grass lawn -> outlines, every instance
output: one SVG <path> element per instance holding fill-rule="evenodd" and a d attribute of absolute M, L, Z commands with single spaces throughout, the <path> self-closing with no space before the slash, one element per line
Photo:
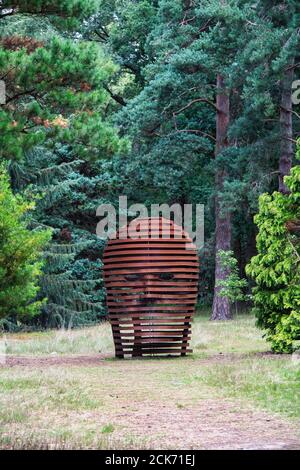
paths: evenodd
<path fill-rule="evenodd" d="M 107 323 L 94 327 L 70 331 L 49 331 L 40 333 L 8 334 L 2 338 L 2 344 L 6 343 L 6 360 L 0 368 L 0 448 L 95 448 L 138 449 L 142 448 L 199 449 L 221 448 L 230 449 L 300 448 L 300 361 L 294 356 L 269 354 L 269 346 L 262 338 L 262 332 L 256 329 L 254 317 L 245 314 L 229 322 L 209 322 L 208 314 L 202 313 L 194 321 L 192 343 L 194 353 L 186 358 L 152 358 L 115 360 L 110 327 Z"/>

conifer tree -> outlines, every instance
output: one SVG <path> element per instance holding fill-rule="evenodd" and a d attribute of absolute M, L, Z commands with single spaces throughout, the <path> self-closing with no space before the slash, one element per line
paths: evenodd
<path fill-rule="evenodd" d="M 95 10 L 96 6 L 95 2 L 92 0 L 88 2 L 84 0 L 1 0 L 0 7 L 0 19 L 11 17 L 12 15 L 25 14 L 50 17 L 53 21 L 64 20 L 63 26 L 65 27 L 69 23 L 73 27 L 79 23 L 80 19 L 92 14 Z"/>
<path fill-rule="evenodd" d="M 0 25 L 1 36 L 0 61 L 1 73 L 6 82 L 6 101 L 1 108 L 1 143 L 0 158 L 10 161 L 9 168 L 15 192 L 23 191 L 40 195 L 34 216 L 36 227 L 52 227 L 53 240 L 45 252 L 44 274 L 41 280 L 40 296 L 47 296 L 48 302 L 43 306 L 42 315 L 33 321 L 43 326 L 80 325 L 93 322 L 105 313 L 100 260 L 102 245 L 96 238 L 95 231 L 97 221 L 95 216 L 106 182 L 102 172 L 100 161 L 111 156 L 123 145 L 115 130 L 105 118 L 105 110 L 111 98 L 104 89 L 104 85 L 115 68 L 106 57 L 99 46 L 80 40 L 66 39 L 65 34 L 71 23 L 57 23 L 58 17 L 80 20 L 83 12 L 79 8 L 80 2 L 48 2 L 48 10 L 43 2 L 28 2 L 25 16 L 24 5 L 3 18 Z M 15 35 L 14 13 L 19 24 Z M 40 24 L 38 18 L 42 15 L 44 22 Z"/>
<path fill-rule="evenodd" d="M 288 174 L 293 163 L 295 138 L 299 133 L 299 120 L 295 106 L 293 110 L 292 95 L 293 91 L 292 86 L 299 63 L 299 3 L 292 0 L 285 1 L 259 2 L 253 6 L 256 17 L 251 39 L 239 56 L 240 67 L 246 71 L 246 75 L 242 91 L 244 108 L 237 123 L 238 132 L 249 152 L 256 152 L 259 165 L 264 169 L 264 181 L 259 182 L 263 187 L 268 178 L 274 189 L 278 188 L 283 193 L 287 191 L 284 181 L 284 176 Z M 260 168 L 256 166 L 256 173 L 261 173 Z M 247 134 L 247 142 L 245 138 Z"/>
<path fill-rule="evenodd" d="M 30 213 L 34 208 L 34 203 L 12 193 L 9 182 L 9 177 L 3 164 L 0 167 L 0 283 L 1 287 L 0 294 L 0 319 L 7 319 L 7 317 L 18 319 L 31 317 L 38 313 L 42 303 L 42 299 L 38 302 L 35 298 L 39 290 L 38 282 L 43 264 L 42 259 L 42 251 L 45 246 L 51 237 L 51 231 L 45 229 L 32 231 L 28 228 L 30 221 Z"/>
<path fill-rule="evenodd" d="M 289 191 L 288 195 L 277 192 L 261 195 L 260 200 L 259 212 L 255 218 L 259 231 L 257 238 L 257 246 L 258 254 L 253 257 L 247 268 L 247 273 L 254 278 L 256 285 L 253 291 L 254 301 L 254 311 L 257 317 L 257 325 L 266 331 L 267 340 L 271 342 L 273 352 L 291 352 L 299 348 L 300 338 L 300 166 L 296 165 L 291 171 L 291 175 L 285 177 L 285 183 Z"/>
<path fill-rule="evenodd" d="M 189 171 L 198 170 L 198 164 L 202 166 L 198 184 L 203 184 L 203 173 L 210 178 L 210 190 L 201 201 L 209 205 L 213 196 L 215 201 L 215 291 L 212 319 L 230 319 L 230 301 L 218 295 L 219 289 L 217 281 L 226 275 L 219 263 L 217 254 L 219 250 L 229 250 L 232 244 L 232 214 L 238 206 L 230 195 L 233 187 L 227 184 L 234 176 L 238 168 L 233 161 L 237 154 L 237 142 L 231 140 L 229 134 L 231 125 L 235 122 L 241 105 L 237 97 L 242 71 L 236 76 L 236 58 L 252 36 L 252 22 L 254 14 L 249 3 L 211 1 L 196 3 L 164 0 L 159 3 L 156 25 L 148 36 L 146 43 L 149 57 L 155 57 L 154 61 L 145 67 L 143 74 L 146 78 L 147 82 L 141 93 L 128 104 L 120 113 L 120 123 L 129 122 L 128 128 L 133 138 L 133 158 L 137 158 L 139 165 L 145 161 L 144 178 L 148 171 L 156 174 L 149 180 L 151 185 L 165 178 L 166 192 L 172 176 L 172 186 L 177 188 L 176 176 L 179 180 L 180 192 L 176 191 L 177 198 L 183 192 L 181 203 L 191 196 L 191 188 L 188 182 Z M 187 177 L 185 188 L 181 180 L 183 172 Z M 166 164 L 162 171 L 162 163 L 165 158 Z M 213 177 L 215 182 L 215 191 L 213 188 Z M 212 165 L 212 156 L 216 159 Z M 131 172 L 134 164 L 130 163 Z"/>
<path fill-rule="evenodd" d="M 36 147 L 28 153 L 22 166 L 17 163 L 11 164 L 10 170 L 13 176 L 13 180 L 17 188 L 40 196 L 37 201 L 32 225 L 38 227 L 51 227 L 52 233 L 52 243 L 48 245 L 44 253 L 45 262 L 43 275 L 41 279 L 41 296 L 47 296 L 47 303 L 43 306 L 41 315 L 32 321 L 37 325 L 51 327 L 68 327 L 94 323 L 105 315 L 104 296 L 104 290 L 102 278 L 102 264 L 100 259 L 104 243 L 96 238 L 95 229 L 95 208 L 102 202 L 109 182 L 104 182 L 100 168 L 76 158 L 70 146 L 63 146 L 57 143 L 51 150 L 41 147 Z"/>
<path fill-rule="evenodd" d="M 117 144 L 117 140 L 110 126 L 94 114 L 96 108 L 100 109 L 105 101 L 105 96 L 103 90 L 103 84 L 113 69 L 112 64 L 106 61 L 99 50 L 95 46 L 82 43 L 74 44 L 69 40 L 54 38 L 46 43 L 32 39 L 14 36 L 2 38 L 2 46 L 0 50 L 1 78 L 5 80 L 6 86 L 6 103 L 1 106 L 1 131 L 0 140 L 1 146 L 0 157 L 10 160 L 21 159 L 25 151 L 38 144 L 45 142 L 48 138 L 77 143 L 79 154 L 85 158 L 88 154 L 92 156 L 94 152 L 111 149 L 111 154 Z"/>

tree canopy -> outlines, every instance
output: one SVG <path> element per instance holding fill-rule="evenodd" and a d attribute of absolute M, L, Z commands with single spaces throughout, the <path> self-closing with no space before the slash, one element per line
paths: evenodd
<path fill-rule="evenodd" d="M 256 283 L 253 299 L 259 325 L 267 330 L 275 350 L 290 350 L 299 334 L 287 319 L 297 316 L 297 288 L 299 265 L 295 258 L 295 234 L 288 234 L 285 224 L 298 220 L 296 143 L 299 136 L 299 104 L 293 99 L 299 67 L 299 29 L 300 7 L 298 1 L 198 0 L 115 0 L 13 1 L 3 0 L 0 4 L 0 78 L 6 84 L 6 102 L 0 105 L 0 159 L 6 162 L 14 194 L 39 195 L 32 217 L 34 227 L 51 227 L 53 240 L 44 250 L 45 262 L 38 295 L 49 299 L 35 320 L 42 326 L 92 323 L 105 315 L 105 294 L 102 283 L 102 259 L 103 242 L 96 237 L 96 208 L 101 202 L 116 203 L 119 195 L 126 195 L 130 203 L 205 204 L 205 244 L 201 251 L 201 272 L 199 284 L 199 304 L 212 306 L 212 320 L 227 320 L 232 318 L 230 282 L 245 289 L 239 300 L 249 299 L 252 283 Z M 273 291 L 277 274 L 286 276 L 288 285 L 279 285 L 289 300 L 284 303 Z M 280 274 L 274 263 L 283 266 L 282 252 L 287 258 Z M 246 264 L 250 278 L 246 287 L 244 280 Z M 266 232 L 269 223 L 274 233 Z M 287 293 L 290 280 L 292 294 Z M 265 254 L 267 247 L 274 255 Z"/>

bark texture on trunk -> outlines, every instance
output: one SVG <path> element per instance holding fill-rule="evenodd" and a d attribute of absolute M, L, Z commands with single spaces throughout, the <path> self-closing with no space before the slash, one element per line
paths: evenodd
<path fill-rule="evenodd" d="M 284 177 L 290 174 L 290 172 L 292 165 L 294 153 L 293 134 L 292 103 L 292 85 L 294 78 L 294 60 L 285 73 L 282 83 L 282 91 L 280 113 L 280 136 L 281 140 L 280 145 L 279 174 L 279 191 L 285 194 L 290 193 L 287 187 L 284 183 Z"/>
<path fill-rule="evenodd" d="M 218 281 L 225 279 L 227 272 L 221 267 L 218 255 L 219 250 L 230 250 L 231 246 L 231 214 L 228 212 L 222 214 L 221 207 L 221 202 L 218 192 L 223 190 L 227 170 L 223 169 L 216 169 L 215 181 L 217 194 L 215 202 L 215 219 L 216 223 L 215 238 L 215 283 L 213 305 L 211 320 L 228 320 L 232 318 L 229 300 L 227 298 L 218 296 L 221 288 L 217 286 Z M 217 76 L 217 85 L 218 93 L 216 102 L 217 106 L 216 127 L 216 146 L 215 155 L 217 156 L 222 150 L 228 146 L 228 138 L 227 136 L 230 118 L 230 108 L 229 97 L 226 93 L 224 78 L 220 75 Z"/>

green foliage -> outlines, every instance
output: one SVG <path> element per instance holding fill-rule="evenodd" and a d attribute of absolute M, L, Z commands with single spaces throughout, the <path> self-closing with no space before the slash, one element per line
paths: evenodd
<path fill-rule="evenodd" d="M 0 111 L 0 158 L 11 160 L 21 159 L 27 150 L 50 139 L 55 139 L 76 144 L 79 156 L 95 158 L 95 154 L 112 154 L 117 150 L 120 143 L 110 125 L 104 122 L 97 113 L 101 113 L 109 97 L 103 89 L 103 84 L 114 70 L 113 64 L 107 60 L 95 45 L 83 43 L 75 43 L 69 40 L 54 37 L 46 44 L 18 38 L 8 38 L 0 48 L 0 64 L 1 76 L 5 77 L 6 87 L 6 104 L 2 105 Z M 28 47 L 33 47 L 33 51 L 28 51 Z"/>
<path fill-rule="evenodd" d="M 239 222 L 235 224 L 234 241 L 244 237 L 246 248 L 249 244 L 247 238 L 253 237 L 253 224 L 248 208 L 255 209 L 259 190 L 256 185 L 261 183 L 260 176 L 265 170 L 262 164 L 258 172 L 252 150 L 241 150 L 248 140 L 248 136 L 239 136 L 233 145 L 215 159 L 216 85 L 217 74 L 224 70 L 233 110 L 230 122 L 233 127 L 237 118 L 236 109 L 243 110 L 241 102 L 242 88 L 241 77 L 236 74 L 238 57 L 253 35 L 252 24 L 255 20 L 255 14 L 247 2 L 227 2 L 221 5 L 219 1 L 201 2 L 201 9 L 198 2 L 187 2 L 163 0 L 154 5 L 155 16 L 150 32 L 143 28 L 147 37 L 140 47 L 147 53 L 141 71 L 144 82 L 142 89 L 117 113 L 116 120 L 122 132 L 132 138 L 131 154 L 118 162 L 121 188 L 133 202 L 160 203 L 203 203 L 205 207 L 205 232 L 206 246 L 201 254 L 202 266 L 199 294 L 201 303 L 210 303 L 213 287 L 214 265 L 214 199 L 216 195 L 215 172 L 223 169 L 227 175 L 223 190 L 219 194 L 223 210 L 236 214 Z M 245 250 L 240 256 L 239 262 L 243 266 L 252 254 Z M 109 44 L 118 56 L 119 48 L 108 39 Z M 245 224 L 250 225 L 248 233 L 241 233 Z M 268 190 L 268 180 L 262 180 Z M 121 27 L 126 29 L 126 21 Z"/>
<path fill-rule="evenodd" d="M 16 1 L 2 0 L 0 8 L 0 76 L 6 83 L 6 104 L 0 106 L 0 159 L 8 161 L 14 192 L 25 191 L 29 199 L 39 193 L 32 227 L 52 227 L 53 239 L 44 251 L 45 261 L 39 296 L 49 298 L 35 324 L 45 326 L 90 323 L 105 315 L 101 265 L 102 243 L 95 237 L 95 208 L 102 202 L 116 202 L 119 194 L 127 194 L 128 202 L 159 203 L 205 203 L 205 245 L 201 253 L 201 274 L 199 284 L 199 303 L 210 304 L 214 287 L 215 261 L 215 196 L 220 200 L 222 213 L 231 212 L 233 252 L 221 255 L 230 272 L 221 286 L 223 293 L 233 302 L 244 300 L 244 268 L 255 252 L 253 216 L 257 209 L 259 195 L 277 189 L 280 136 L 281 83 L 294 58 L 298 65 L 299 35 L 299 3 L 294 0 L 266 2 L 204 0 L 200 2 L 172 0 L 61 0 L 36 0 Z M 274 315 L 283 319 L 267 325 L 259 319 L 263 328 L 281 328 L 276 334 L 286 351 L 295 347 L 285 343 L 289 329 L 296 338 L 298 307 L 283 296 L 288 286 L 281 285 L 282 299 L 278 300 L 276 287 L 267 285 L 265 295 L 259 302 L 259 289 L 254 300 L 261 319 Z M 230 125 L 227 145 L 215 158 L 216 114 L 216 76 L 222 74 L 230 102 Z M 280 194 L 260 199 L 266 213 L 258 219 L 262 226 L 264 217 L 277 226 L 269 214 L 269 204 L 281 204 Z M 298 253 L 297 235 L 288 232 L 286 254 Z M 290 280 L 290 274 L 283 272 L 268 273 L 270 277 Z M 300 129 L 296 106 L 293 125 L 296 136 Z M 216 174 L 223 174 L 224 183 L 216 188 Z M 259 284 L 264 268 L 253 274 Z M 297 289 L 291 284 L 290 289 L 297 294 Z"/>
<path fill-rule="evenodd" d="M 280 83 L 293 55 L 297 56 L 299 5 L 296 1 L 279 2 L 252 2 L 235 0 L 228 2 L 213 1 L 189 2 L 162 0 L 153 7 L 150 32 L 144 25 L 145 40 L 137 41 L 134 56 L 141 51 L 145 53 L 139 73 L 143 78 L 142 87 L 119 112 L 116 118 L 122 132 L 132 138 L 132 151 L 129 157 L 118 160 L 121 188 L 134 201 L 181 203 L 202 201 L 206 208 L 205 219 L 206 245 L 203 251 L 200 290 L 201 304 L 205 298 L 209 301 L 213 286 L 214 264 L 212 255 L 214 250 L 214 198 L 216 194 L 214 175 L 217 171 L 224 171 L 225 179 L 222 191 L 218 192 L 223 211 L 232 213 L 232 240 L 241 273 L 255 251 L 254 243 L 255 229 L 252 219 L 257 210 L 259 194 L 277 188 L 280 142 L 279 115 L 281 95 Z M 217 74 L 223 74 L 230 99 L 229 147 L 214 159 L 216 78 Z M 113 51 L 122 67 L 123 53 L 128 43 L 122 46 L 108 37 L 105 42 Z M 119 13 L 114 31 L 122 31 L 123 38 L 132 28 Z M 294 132 L 299 133 L 299 119 L 294 117 Z M 135 8 L 136 2 L 125 2 L 124 11 L 129 5 Z"/>
<path fill-rule="evenodd" d="M 45 327 L 75 326 L 91 324 L 99 320 L 106 312 L 104 304 L 105 295 L 102 276 L 102 265 L 100 258 L 103 248 L 103 242 L 98 240 L 95 233 L 95 208 L 101 203 L 101 193 L 105 191 L 109 182 L 105 182 L 99 167 L 76 158 L 70 146 L 63 146 L 56 144 L 51 151 L 38 146 L 27 155 L 24 164 L 12 162 L 10 169 L 15 186 L 18 190 L 24 189 L 29 193 L 43 195 L 37 202 L 33 222 L 36 227 L 51 226 L 53 234 L 52 243 L 48 245 L 44 253 L 45 263 L 40 283 L 41 289 L 41 295 L 47 297 L 47 303 L 43 306 L 41 315 L 33 320 L 30 324 Z"/>
<path fill-rule="evenodd" d="M 26 200 L 19 195 L 15 196 L 12 192 L 9 183 L 9 179 L 3 164 L 0 168 L 0 282 L 1 286 L 0 297 L 0 318 L 11 317 L 30 317 L 38 313 L 43 301 L 36 301 L 35 299 L 39 290 L 38 282 L 43 264 L 41 257 L 43 249 L 51 237 L 51 230 L 30 230 L 28 226 L 30 222 L 29 212 L 34 209 L 34 203 Z"/>
<path fill-rule="evenodd" d="M 249 296 L 244 293 L 245 288 L 247 288 L 248 284 L 246 279 L 240 278 L 238 264 L 238 260 L 234 256 L 233 251 L 229 250 L 228 251 L 220 250 L 218 254 L 220 261 L 221 266 L 227 274 L 225 280 L 219 280 L 217 284 L 221 288 L 219 295 L 222 297 L 227 297 L 231 303 L 235 303 L 237 305 L 237 301 L 245 301 L 249 300 Z"/>
<path fill-rule="evenodd" d="M 1 20 L 0 37 L 0 73 L 6 83 L 6 103 L 0 107 L 0 159 L 8 160 L 14 192 L 25 192 L 29 198 L 39 196 L 31 225 L 35 230 L 44 227 L 51 228 L 53 236 L 51 242 L 44 250 L 43 274 L 40 280 L 39 298 L 47 298 L 41 309 L 41 315 L 31 319 L 23 319 L 23 323 L 44 327 L 75 326 L 93 323 L 105 314 L 103 286 L 100 257 L 104 244 L 96 239 L 95 229 L 96 225 L 95 212 L 111 182 L 107 177 L 104 161 L 119 151 L 127 148 L 127 141 L 118 137 L 106 114 L 111 98 L 104 85 L 117 68 L 99 46 L 86 41 L 79 36 L 74 41 L 66 24 L 58 24 L 57 17 L 75 19 L 81 22 L 93 4 L 81 11 L 80 6 L 87 2 L 73 1 L 60 2 L 28 2 Z"/>
<path fill-rule="evenodd" d="M 33 15 L 38 17 L 42 17 L 46 16 L 50 18 L 55 25 L 68 29 L 72 29 L 76 27 L 80 24 L 80 20 L 90 15 L 95 11 L 97 3 L 93 0 L 85 1 L 87 0 L 2 0 L 0 7 L 0 19 L 8 18 L 12 15 L 20 14 Z"/>
<path fill-rule="evenodd" d="M 121 72 L 116 75 L 114 85 L 118 90 L 125 77 L 126 84 L 122 91 L 125 99 L 131 98 L 142 89 L 144 83 L 143 68 L 151 61 L 152 57 L 146 47 L 146 42 L 148 37 L 155 25 L 156 20 L 157 0 L 143 0 L 138 2 L 130 0 L 100 0 L 100 3 L 98 12 L 85 21 L 81 30 L 83 38 L 101 43 L 109 52 L 115 60 L 119 63 Z"/>
<path fill-rule="evenodd" d="M 255 218 L 259 231 L 257 238 L 257 256 L 253 257 L 246 271 L 255 279 L 256 285 L 253 291 L 254 302 L 255 306 L 254 311 L 257 317 L 257 325 L 266 330 L 267 339 L 271 342 L 274 352 L 291 352 L 299 347 L 300 333 L 300 242 L 299 234 L 300 230 L 300 165 L 293 167 L 291 174 L 285 181 L 291 192 L 287 195 L 275 192 L 271 195 L 265 194 L 260 197 L 259 206 L 259 212 Z"/>

